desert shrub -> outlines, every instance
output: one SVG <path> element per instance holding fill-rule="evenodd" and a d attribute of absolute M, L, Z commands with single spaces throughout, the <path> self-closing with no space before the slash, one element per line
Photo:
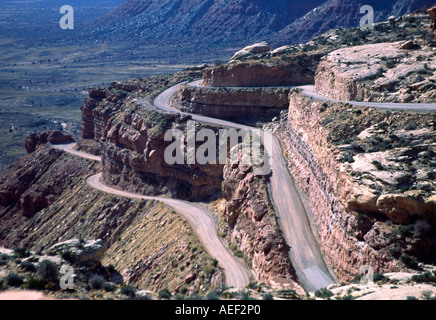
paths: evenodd
<path fill-rule="evenodd" d="M 412 276 L 412 281 L 414 281 L 418 283 L 425 283 L 432 284 L 436 284 L 436 270 L 432 271 L 434 272 L 428 271 L 422 274 Z"/>
<path fill-rule="evenodd" d="M 383 274 L 374 274 L 373 279 L 374 282 L 386 282 L 390 279 L 386 278 Z"/>
<path fill-rule="evenodd" d="M 188 291 L 188 290 L 185 286 L 181 286 L 183 287 L 180 287 L 179 292 L 180 293 L 184 294 L 185 295 Z"/>
<path fill-rule="evenodd" d="M 174 295 L 173 299 L 176 300 L 180 301 L 181 300 L 185 300 L 185 295 L 181 293 L 178 293 Z"/>
<path fill-rule="evenodd" d="M 134 299 L 135 300 L 140 300 L 149 301 L 153 299 L 148 295 L 136 295 Z"/>
<path fill-rule="evenodd" d="M 271 293 L 267 293 L 262 296 L 262 300 L 274 300 L 274 298 L 272 294 Z"/>
<path fill-rule="evenodd" d="M 239 300 L 250 300 L 252 299 L 251 296 L 250 292 L 245 290 L 241 290 L 238 294 L 239 298 Z"/>
<path fill-rule="evenodd" d="M 102 286 L 102 289 L 106 291 L 107 292 L 111 292 L 115 291 L 115 285 L 109 282 L 104 282 Z"/>
<path fill-rule="evenodd" d="M 257 290 L 259 286 L 258 284 L 254 282 L 250 282 L 246 287 L 250 289 L 256 290 L 256 288 Z"/>
<path fill-rule="evenodd" d="M 214 273 L 215 272 L 215 268 L 214 266 L 210 264 L 205 264 L 207 265 L 203 265 L 202 268 L 203 271 L 206 275 L 210 275 Z"/>
<path fill-rule="evenodd" d="M 9 256 L 4 254 L 0 254 L 0 266 L 5 265 L 6 265 L 9 259 Z"/>
<path fill-rule="evenodd" d="M 315 292 L 315 296 L 320 298 L 327 299 L 328 299 L 334 295 L 333 292 L 332 292 L 326 288 L 321 288 Z"/>
<path fill-rule="evenodd" d="M 378 161 L 375 160 L 371 163 L 379 170 L 383 170 L 384 168 L 382 164 Z"/>
<path fill-rule="evenodd" d="M 31 272 L 35 272 L 36 270 L 36 268 L 34 264 L 30 262 L 26 261 L 24 261 L 20 263 L 20 268 L 24 271 Z"/>
<path fill-rule="evenodd" d="M 159 291 L 158 295 L 159 299 L 169 299 L 171 298 L 171 294 L 169 290 L 166 288 Z"/>
<path fill-rule="evenodd" d="M 76 259 L 76 256 L 74 252 L 68 251 L 63 251 L 61 254 L 62 259 L 63 259 L 68 262 L 70 263 L 74 263 Z"/>
<path fill-rule="evenodd" d="M 403 262 L 405 266 L 413 269 L 417 269 L 419 268 L 418 263 L 415 259 L 407 254 L 402 254 L 400 258 L 400 261 Z"/>
<path fill-rule="evenodd" d="M 426 300 L 432 300 L 433 291 L 429 290 L 424 290 L 422 293 L 421 297 Z"/>
<path fill-rule="evenodd" d="M 55 263 L 49 260 L 44 260 L 38 265 L 37 270 L 37 276 L 41 279 L 46 282 L 55 282 L 57 281 L 58 273 L 58 269 Z"/>
<path fill-rule="evenodd" d="M 15 273 L 12 273 L 10 274 L 4 278 L 5 283 L 9 286 L 14 287 L 18 287 L 22 285 L 23 284 L 23 280 L 22 277 Z"/>
<path fill-rule="evenodd" d="M 95 274 L 89 278 L 88 283 L 91 287 L 93 289 L 97 290 L 101 289 L 106 281 L 102 276 Z"/>
<path fill-rule="evenodd" d="M 124 286 L 120 289 L 120 293 L 123 295 L 129 296 L 130 298 L 134 298 L 136 295 L 136 289 L 130 286 Z"/>
<path fill-rule="evenodd" d="M 420 300 L 418 299 L 414 296 L 407 296 L 407 298 L 405 299 L 410 300 Z"/>
<path fill-rule="evenodd" d="M 414 225 L 412 224 L 409 225 L 401 226 L 398 228 L 398 234 L 402 236 L 406 236 L 411 232 L 414 227 Z"/>
<path fill-rule="evenodd" d="M 291 289 L 280 289 L 282 290 L 278 290 L 276 296 L 283 299 L 294 299 L 298 298 L 298 295 L 296 291 Z"/>
<path fill-rule="evenodd" d="M 40 279 L 34 278 L 30 278 L 25 285 L 27 289 L 32 290 L 44 290 L 44 282 Z"/>
<path fill-rule="evenodd" d="M 215 291 L 213 291 L 209 292 L 206 296 L 206 300 L 220 300 L 220 299 L 218 295 Z"/>
<path fill-rule="evenodd" d="M 14 254 L 19 258 L 25 258 L 30 256 L 30 252 L 26 249 L 24 248 L 18 247 L 14 249 Z"/>
<path fill-rule="evenodd" d="M 186 300 L 203 300 L 203 298 L 199 295 L 196 293 L 194 293 L 190 295 Z"/>
<path fill-rule="evenodd" d="M 427 221 L 423 220 L 417 220 L 413 227 L 414 229 L 414 237 L 422 237 L 427 235 L 431 230 L 431 226 Z"/>
<path fill-rule="evenodd" d="M 4 290 L 3 289 L 3 281 L 0 280 L 0 291 Z"/>

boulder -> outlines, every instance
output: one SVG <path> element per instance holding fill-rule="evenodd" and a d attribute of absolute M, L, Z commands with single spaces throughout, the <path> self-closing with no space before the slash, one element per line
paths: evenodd
<path fill-rule="evenodd" d="M 96 265 L 100 264 L 102 258 L 107 249 L 107 247 L 101 239 L 95 240 L 86 241 L 77 239 L 72 239 L 67 241 L 56 244 L 49 249 L 48 252 L 54 252 L 58 254 L 68 251 L 74 254 L 75 257 L 74 262 L 76 264 L 87 264 Z"/>
<path fill-rule="evenodd" d="M 407 41 L 403 43 L 398 46 L 398 49 L 403 50 L 405 50 L 413 48 L 415 45 L 413 41 L 412 40 L 408 40 L 410 41 Z"/>
<path fill-rule="evenodd" d="M 246 47 L 236 53 L 235 54 L 230 61 L 236 60 L 240 60 L 248 57 L 252 55 L 257 54 L 265 53 L 270 51 L 270 47 L 268 43 L 266 42 L 261 42 Z"/>

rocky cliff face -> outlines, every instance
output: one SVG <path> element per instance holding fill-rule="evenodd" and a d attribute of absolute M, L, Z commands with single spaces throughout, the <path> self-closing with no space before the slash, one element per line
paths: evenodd
<path fill-rule="evenodd" d="M 170 193 L 179 198 L 202 200 L 215 195 L 221 189 L 222 173 L 222 166 L 218 165 L 180 164 L 168 164 L 165 158 L 165 153 L 172 141 L 165 141 L 164 137 L 167 131 L 174 129 L 181 130 L 186 136 L 189 117 L 163 115 L 153 111 L 144 111 L 140 113 L 139 109 L 136 113 L 118 114 L 107 126 L 106 140 L 103 144 L 102 162 L 103 166 L 103 178 L 106 183 L 120 187 L 124 189 L 149 195 Z"/>
<path fill-rule="evenodd" d="M 281 234 L 280 228 L 276 220 L 276 216 L 269 198 L 267 187 L 268 177 L 255 177 L 252 166 L 234 165 L 226 165 L 224 169 L 223 196 L 225 201 L 218 204 L 219 211 L 221 211 L 223 222 L 221 226 L 223 234 L 231 244 L 237 245 L 237 249 L 244 259 L 252 268 L 258 282 L 263 282 L 274 287 L 286 287 L 296 289 L 300 292 L 304 292 L 299 284 L 288 255 L 286 244 Z"/>
<path fill-rule="evenodd" d="M 392 15 L 398 17 L 412 12 L 416 10 L 425 8 L 426 5 L 430 7 L 435 1 L 421 0 L 395 0 L 379 1 L 371 0 L 365 1 L 353 0 L 349 1 L 329 0 L 317 7 L 298 19 L 282 30 L 275 37 L 275 42 L 280 45 L 289 43 L 289 38 L 295 42 L 299 42 L 303 43 L 309 40 L 314 36 L 319 35 L 328 30 L 342 28 L 356 28 L 360 26 L 360 20 L 365 15 L 360 13 L 360 8 L 365 5 L 371 5 L 374 9 L 374 17 L 376 22 L 385 21 Z"/>
<path fill-rule="evenodd" d="M 298 56 L 294 56 L 291 61 L 275 61 L 268 58 L 268 63 L 263 63 L 259 61 L 235 61 L 232 63 L 204 70 L 202 81 L 205 86 L 220 87 L 218 86 L 235 87 L 256 87 L 275 86 L 296 85 L 309 84 L 314 82 L 314 78 L 316 67 L 316 62 L 320 60 L 320 55 L 302 55 Z M 269 53 L 270 58 L 274 53 Z"/>
<path fill-rule="evenodd" d="M 379 111 L 354 109 L 342 104 L 328 104 L 312 100 L 294 92 L 290 94 L 290 105 L 288 117 L 281 125 L 286 128 L 282 133 L 287 149 L 290 169 L 299 183 L 308 194 L 324 253 L 340 279 L 348 279 L 356 275 L 361 265 L 370 265 L 378 272 L 397 271 L 403 266 L 397 259 L 404 253 L 415 255 L 425 259 L 431 256 L 435 249 L 431 244 L 434 239 L 429 233 L 419 236 L 419 229 L 421 224 L 434 229 L 436 211 L 432 194 L 433 184 L 424 172 L 431 172 L 432 164 L 416 155 L 408 158 L 413 169 L 409 171 L 403 167 L 401 159 L 395 156 L 396 145 L 380 144 L 380 139 L 385 131 L 372 130 L 373 149 L 356 137 L 372 124 L 384 123 L 389 119 L 392 127 L 395 123 L 397 131 L 409 121 L 414 121 L 417 127 L 426 127 L 433 133 L 432 123 L 434 118 L 432 115 L 394 114 Z M 380 163 L 368 159 L 364 170 L 361 162 L 362 157 L 379 154 L 377 147 L 384 148 L 385 152 Z M 413 235 L 404 231 L 401 224 L 408 225 L 409 230 L 417 230 Z M 426 142 L 426 137 L 420 136 L 419 140 L 432 149 Z M 414 154 L 413 147 L 409 147 L 408 151 L 401 149 L 410 155 Z M 420 184 L 429 184 L 423 191 Z M 379 126 L 388 130 L 389 124 Z M 404 146 L 409 145 L 410 141 L 404 141 Z M 388 159 L 397 163 L 385 163 Z M 400 177 L 405 175 L 409 178 L 404 180 Z M 400 189 L 403 182 L 407 188 Z M 399 190 L 409 190 L 403 193 Z"/>
<path fill-rule="evenodd" d="M 185 45 L 204 43 L 214 43 L 225 41 L 227 45 L 254 38 L 259 38 L 280 30 L 296 19 L 323 2 L 323 0 L 301 1 L 290 1 L 276 0 L 272 1 L 256 0 L 225 1 L 221 0 L 200 1 L 196 0 L 170 1 L 155 1 L 129 0 L 110 14 L 104 22 L 104 26 L 110 31 L 114 27 L 110 23 L 116 23 L 116 31 L 120 31 L 125 35 L 131 35 L 135 34 L 143 39 L 156 39 L 160 42 L 167 42 L 183 39 L 189 40 Z"/>
<path fill-rule="evenodd" d="M 22 158 L 4 173 L 0 182 L 0 246 L 12 249 L 19 247 L 26 248 L 35 252 L 64 251 L 73 239 L 102 239 L 98 241 L 99 247 L 107 249 L 92 253 L 92 259 L 82 245 L 82 251 L 76 256 L 79 260 L 99 260 L 106 268 L 111 265 L 112 272 L 118 274 L 117 280 L 111 279 L 117 284 L 130 285 L 140 289 L 159 291 L 167 286 L 172 293 L 184 286 L 191 292 L 206 293 L 213 285 L 219 287 L 223 280 L 222 271 L 215 265 L 213 260 L 204 250 L 187 221 L 162 204 L 152 201 L 134 201 L 109 195 L 89 188 L 84 181 L 88 176 L 102 171 L 99 163 L 68 155 L 47 145 L 41 145 L 38 149 Z M 89 296 L 86 287 L 80 290 L 80 296 Z M 81 282 L 87 283 L 90 273 L 83 279 L 81 270 Z M 67 249 L 74 252 L 72 248 Z"/>
<path fill-rule="evenodd" d="M 101 151 L 104 183 L 124 189 L 149 195 L 171 194 L 178 198 L 200 199 L 222 194 L 226 201 L 219 201 L 219 211 L 223 212 L 222 232 L 234 250 L 239 252 L 254 270 L 257 280 L 279 287 L 292 287 L 299 288 L 288 257 L 286 247 L 269 201 L 265 180 L 261 181 L 254 176 L 251 168 L 228 166 L 224 171 L 225 165 L 167 165 L 164 159 L 165 148 L 172 142 L 164 141 L 165 131 L 176 128 L 185 134 L 190 117 L 164 114 L 155 111 L 140 97 L 136 95 L 138 91 L 126 92 L 115 109 L 112 101 L 114 89 L 91 89 L 90 96 L 82 109 L 84 116 L 81 146 L 98 145 Z M 285 107 L 288 103 L 288 89 L 254 89 L 250 91 L 201 88 L 183 86 L 179 93 L 198 103 L 213 101 L 224 104 L 240 104 L 248 109 L 250 105 L 262 103 L 267 109 L 278 105 Z M 132 273 L 148 275 L 150 268 L 159 264 L 160 258 L 151 253 L 147 259 L 137 259 L 134 266 L 127 267 L 120 258 L 118 264 L 124 268 L 127 276 Z M 196 130 L 206 128 L 218 133 L 219 128 L 196 123 Z M 197 270 L 187 282 L 200 276 L 201 272 Z M 183 258 L 175 257 L 173 262 L 178 265 Z M 142 281 L 136 276 L 132 276 L 132 281 Z M 220 277 L 214 277 L 213 283 Z M 91 109 L 88 102 L 92 102 Z"/>
<path fill-rule="evenodd" d="M 216 118 L 227 119 L 236 119 L 243 122 L 251 118 L 267 117 L 271 118 L 278 114 L 281 110 L 287 106 L 288 102 L 287 97 L 290 89 L 282 88 L 243 88 L 195 87 L 183 84 L 173 102 L 174 106 L 182 111 Z"/>
<path fill-rule="evenodd" d="M 417 103 L 433 102 L 436 97 L 436 53 L 422 41 L 410 42 L 407 50 L 403 42 L 373 44 L 341 49 L 328 54 L 320 63 L 315 80 L 316 91 L 331 97 L 348 101 L 412 102 Z"/>

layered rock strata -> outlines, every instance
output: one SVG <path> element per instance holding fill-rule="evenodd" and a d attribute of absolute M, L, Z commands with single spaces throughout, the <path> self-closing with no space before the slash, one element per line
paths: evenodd
<path fill-rule="evenodd" d="M 323 58 L 316 73 L 315 86 L 317 92 L 333 98 L 348 101 L 408 102 L 419 103 L 436 101 L 436 52 L 420 41 L 410 41 L 406 43 L 402 42 L 371 44 L 337 50 L 332 52 Z"/>
<path fill-rule="evenodd" d="M 427 161 L 420 162 L 419 158 L 409 158 L 419 170 L 408 171 L 409 183 L 408 192 L 400 193 L 397 180 L 388 181 L 384 177 L 390 176 L 395 177 L 401 173 L 401 160 L 395 157 L 397 150 L 394 145 L 387 147 L 385 158 L 397 159 L 397 166 L 390 165 L 382 161 L 384 168 L 376 169 L 377 163 L 367 159 L 367 167 L 369 171 L 359 172 L 357 165 L 363 156 L 370 154 L 378 154 L 379 150 L 370 150 L 365 154 L 364 149 L 370 148 L 357 137 L 371 122 L 389 119 L 400 126 L 413 119 L 422 119 L 418 126 L 428 126 L 430 120 L 429 131 L 434 130 L 431 126 L 431 115 L 423 118 L 419 115 L 405 115 L 372 111 L 353 110 L 342 104 L 328 104 L 305 97 L 297 92 L 292 92 L 290 96 L 290 105 L 288 117 L 281 125 L 286 128 L 283 134 L 292 173 L 309 197 L 311 206 L 325 256 L 341 280 L 350 279 L 359 273 L 359 268 L 364 265 L 372 266 L 377 273 L 388 272 L 399 270 L 403 265 L 397 259 L 404 253 L 412 254 L 423 257 L 430 257 L 435 250 L 431 244 L 433 240 L 429 234 L 415 237 L 403 229 L 401 223 L 408 225 L 411 230 L 418 229 L 417 224 L 426 224 L 431 229 L 435 224 L 436 205 L 431 190 L 435 187 L 429 184 L 430 192 L 421 192 L 419 179 L 427 180 L 421 173 L 431 170 Z M 425 142 L 427 138 L 420 136 L 421 142 Z M 347 139 L 347 145 L 343 144 L 342 139 Z M 356 170 L 351 169 L 355 164 Z"/>
<path fill-rule="evenodd" d="M 182 111 L 210 117 L 225 119 L 240 119 L 245 120 L 251 117 L 257 117 L 262 116 L 269 117 L 273 117 L 279 113 L 282 109 L 287 107 L 289 89 L 285 88 L 235 88 L 213 87 L 199 87 L 187 85 L 182 85 L 179 90 L 175 99 L 173 102 L 174 106 Z"/>

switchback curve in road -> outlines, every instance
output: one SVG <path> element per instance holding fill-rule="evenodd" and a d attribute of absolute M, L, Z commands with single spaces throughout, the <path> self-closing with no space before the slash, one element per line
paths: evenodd
<path fill-rule="evenodd" d="M 272 172 L 271 183 L 272 198 L 284 236 L 286 242 L 290 248 L 290 257 L 297 275 L 305 288 L 309 291 L 315 291 L 337 282 L 336 278 L 330 270 L 325 260 L 318 243 L 315 238 L 312 230 L 304 207 L 293 180 L 289 172 L 284 158 L 281 144 L 278 138 L 268 131 L 263 131 L 265 139 L 272 142 L 268 149 L 270 155 Z M 205 123 L 226 127 L 245 130 L 260 130 L 256 128 L 227 121 L 198 115 L 185 113 L 171 107 L 170 102 L 172 97 L 178 89 L 180 84 L 168 89 L 161 93 L 154 101 L 154 105 L 163 111 L 168 112 L 190 115 L 193 120 Z"/>
<path fill-rule="evenodd" d="M 167 198 L 146 196 L 119 190 L 105 185 L 101 182 L 102 172 L 87 178 L 87 184 L 92 188 L 109 194 L 132 199 L 155 200 L 163 203 L 174 209 L 178 213 L 185 217 L 207 252 L 214 258 L 218 260 L 219 264 L 224 269 L 224 275 L 225 285 L 239 290 L 243 289 L 249 284 L 251 276 L 250 272 L 239 259 L 233 256 L 223 243 L 217 234 L 217 228 L 212 214 L 189 202 L 185 201 Z M 87 159 L 97 161 L 101 161 L 101 157 L 96 156 L 75 150 L 75 143 L 60 145 L 52 145 L 53 148 Z"/>

